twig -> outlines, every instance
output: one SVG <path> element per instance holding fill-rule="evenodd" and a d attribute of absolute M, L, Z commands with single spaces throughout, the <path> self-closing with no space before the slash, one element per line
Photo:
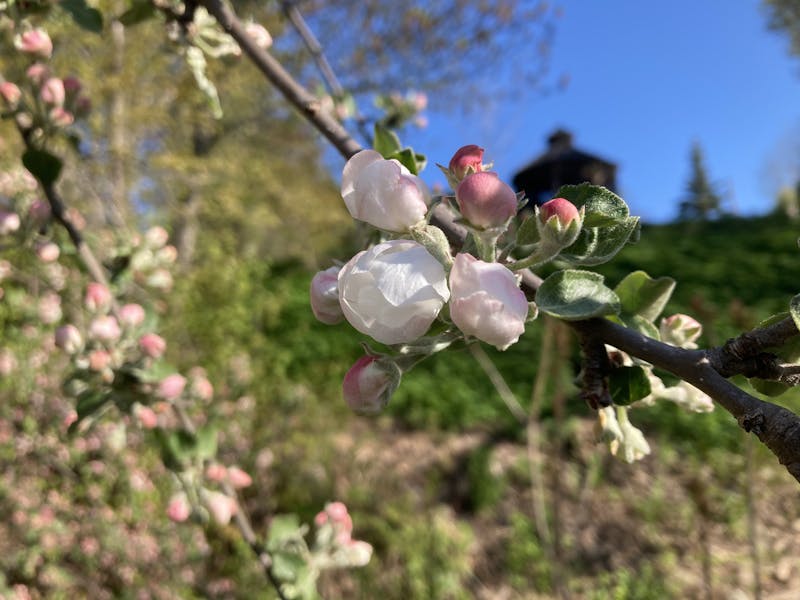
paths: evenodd
<path fill-rule="evenodd" d="M 470 352 L 489 379 L 495 388 L 498 394 L 506 405 L 510 412 L 521 424 L 525 424 L 527 420 L 527 414 L 518 401 L 502 375 L 498 370 L 493 362 L 479 343 L 473 343 L 468 346 Z"/>

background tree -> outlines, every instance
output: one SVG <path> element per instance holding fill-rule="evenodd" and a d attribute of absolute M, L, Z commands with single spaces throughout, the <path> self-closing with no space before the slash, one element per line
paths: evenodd
<path fill-rule="evenodd" d="M 691 174 L 687 187 L 686 194 L 679 205 L 679 220 L 706 220 L 718 217 L 722 214 L 722 197 L 709 178 L 705 164 L 703 152 L 699 143 L 695 142 L 692 147 L 690 161 Z"/>

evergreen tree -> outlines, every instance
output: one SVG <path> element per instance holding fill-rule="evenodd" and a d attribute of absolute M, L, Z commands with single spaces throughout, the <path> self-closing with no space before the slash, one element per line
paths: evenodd
<path fill-rule="evenodd" d="M 680 204 L 679 220 L 708 220 L 720 216 L 722 212 L 722 198 L 715 185 L 710 181 L 705 164 L 703 152 L 699 143 L 695 142 L 692 147 L 691 154 L 691 175 L 687 187 L 686 194 Z"/>

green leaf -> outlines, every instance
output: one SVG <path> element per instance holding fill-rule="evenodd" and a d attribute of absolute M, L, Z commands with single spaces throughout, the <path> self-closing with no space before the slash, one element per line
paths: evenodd
<path fill-rule="evenodd" d="M 197 456 L 202 460 L 209 460 L 215 457 L 217 453 L 217 438 L 218 430 L 214 425 L 206 424 L 197 431 L 196 438 L 196 444 Z"/>
<path fill-rule="evenodd" d="M 620 300 L 614 292 L 603 284 L 603 276 L 592 272 L 577 270 L 564 270 L 555 273 L 548 277 L 542 284 L 536 294 L 536 302 L 540 311 L 567 321 L 580 320 L 620 313 Z"/>
<path fill-rule="evenodd" d="M 660 340 L 660 331 L 652 322 L 639 315 L 631 315 L 623 313 L 617 316 L 610 316 L 609 319 L 617 323 L 653 339 Z"/>
<path fill-rule="evenodd" d="M 412 174 L 417 175 L 420 170 L 417 161 L 417 156 L 411 148 L 406 148 L 385 158 L 396 159 L 409 170 Z"/>
<path fill-rule="evenodd" d="M 297 579 L 299 571 L 301 571 L 306 564 L 302 557 L 293 552 L 277 551 L 271 554 L 273 560 L 272 569 L 272 573 L 280 582 L 293 582 Z"/>
<path fill-rule="evenodd" d="M 648 396 L 651 392 L 651 386 L 646 371 L 641 366 L 625 366 L 612 369 L 609 375 L 609 388 L 613 403 L 619 406 L 625 406 L 642 399 Z"/>
<path fill-rule="evenodd" d="M 614 291 L 620 299 L 622 314 L 639 315 L 648 321 L 653 322 L 661 314 L 675 287 L 675 282 L 672 278 L 664 277 L 653 279 L 643 271 L 636 271 L 626 276 L 616 287 Z"/>
<path fill-rule="evenodd" d="M 294 514 L 285 514 L 283 515 L 277 515 L 271 520 L 268 536 L 268 548 L 271 550 L 279 549 L 286 540 L 293 539 L 299 535 L 300 525 L 298 516 Z"/>
<path fill-rule="evenodd" d="M 789 311 L 795 323 L 796 327 L 800 330 L 800 294 L 793 297 L 790 303 Z"/>
<path fill-rule="evenodd" d="M 385 158 L 390 158 L 402 150 L 402 145 L 398 137 L 393 131 L 376 122 L 374 129 L 374 133 L 373 148 Z"/>
<path fill-rule="evenodd" d="M 579 208 L 584 207 L 585 211 L 584 222 L 584 227 L 607 227 L 624 221 L 629 215 L 629 209 L 624 200 L 606 188 L 586 183 L 578 185 L 565 185 L 559 189 L 556 196 L 567 199 Z"/>
<path fill-rule="evenodd" d="M 765 380 L 757 378 L 751 378 L 747 380 L 751 386 L 758 392 L 769 397 L 775 397 L 787 392 L 790 386 L 782 382 Z"/>
<path fill-rule="evenodd" d="M 602 264 L 613 258 L 635 233 L 639 226 L 639 217 L 627 217 L 622 221 L 612 226 L 584 228 L 575 243 L 560 253 L 559 258 L 576 265 L 591 266 Z"/>
<path fill-rule="evenodd" d="M 178 471 L 183 471 L 191 461 L 196 449 L 197 444 L 196 439 L 191 433 L 185 430 L 176 430 L 168 432 L 159 428 L 152 430 L 160 446 L 162 460 L 165 466 L 171 470 Z"/>
<path fill-rule="evenodd" d="M 60 174 L 63 163 L 58 157 L 44 150 L 29 149 L 22 155 L 22 161 L 25 168 L 45 185 L 51 185 L 57 180 Z"/>
<path fill-rule="evenodd" d="M 531 215 L 522 222 L 517 232 L 516 243 L 521 246 L 537 243 L 540 239 L 538 224 L 536 215 Z"/>
<path fill-rule="evenodd" d="M 110 400 L 110 393 L 106 390 L 87 389 L 79 394 L 77 398 L 76 410 L 78 418 L 76 423 L 95 413 L 105 405 Z"/>
<path fill-rule="evenodd" d="M 102 15 L 97 9 L 89 7 L 84 0 L 62 0 L 59 4 L 62 8 L 70 14 L 75 23 L 84 29 L 96 33 L 101 33 L 103 26 L 103 19 Z"/>
<path fill-rule="evenodd" d="M 138 2 L 134 2 L 130 8 L 121 15 L 118 20 L 127 27 L 136 25 L 155 16 L 157 12 L 153 3 L 149 0 Z"/>

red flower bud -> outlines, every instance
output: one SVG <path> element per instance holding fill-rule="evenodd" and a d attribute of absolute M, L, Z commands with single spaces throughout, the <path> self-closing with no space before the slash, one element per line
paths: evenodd
<path fill-rule="evenodd" d="M 556 216 L 562 227 L 566 227 L 573 221 L 580 218 L 578 209 L 569 201 L 563 198 L 555 198 L 543 204 L 540 208 L 540 219 L 545 224 L 551 217 Z"/>
<path fill-rule="evenodd" d="M 455 180 L 460 181 L 470 174 L 483 171 L 482 164 L 484 149 L 474 144 L 461 147 L 453 156 L 450 161 L 448 167 Z"/>
<path fill-rule="evenodd" d="M 501 181 L 495 173 L 487 172 L 479 172 L 467 176 L 458 186 L 456 190 L 456 197 L 461 213 L 471 224 L 485 229 L 505 226 L 509 219 L 516 214 L 518 204 L 516 195 L 511 187 Z"/>

